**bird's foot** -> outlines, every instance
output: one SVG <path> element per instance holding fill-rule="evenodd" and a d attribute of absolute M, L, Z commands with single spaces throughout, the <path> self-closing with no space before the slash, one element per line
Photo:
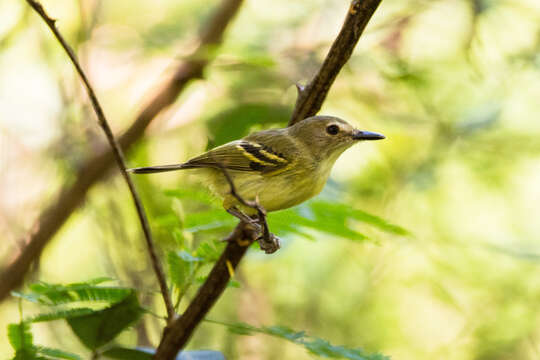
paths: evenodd
<path fill-rule="evenodd" d="M 262 250 L 267 254 L 271 254 L 275 252 L 279 249 L 281 245 L 280 240 L 278 237 L 271 233 L 268 233 L 268 236 L 261 235 L 257 240 L 261 249 Z"/>
<path fill-rule="evenodd" d="M 254 232 L 258 235 L 256 240 L 259 244 L 261 249 L 267 254 L 271 254 L 277 251 L 280 247 L 280 239 L 269 231 L 268 225 L 266 219 L 266 212 L 257 205 L 257 209 L 259 213 L 258 216 L 251 217 L 246 214 L 234 206 L 226 209 L 227 212 L 241 220 L 244 223 Z"/>

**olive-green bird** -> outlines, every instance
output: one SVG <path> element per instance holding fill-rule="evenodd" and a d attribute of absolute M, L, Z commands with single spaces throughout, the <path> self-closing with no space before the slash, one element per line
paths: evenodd
<path fill-rule="evenodd" d="M 313 116 L 286 128 L 266 130 L 250 134 L 242 139 L 226 143 L 181 164 L 135 168 L 128 170 L 134 173 L 153 173 L 186 169 L 198 169 L 202 177 L 208 180 L 210 188 L 223 199 L 223 206 L 230 213 L 242 219 L 246 218 L 246 214 L 252 215 L 257 212 L 252 208 L 243 205 L 231 193 L 231 188 L 224 174 L 224 168 L 231 178 L 238 193 L 245 200 L 256 201 L 267 211 L 274 211 L 288 208 L 299 204 L 321 192 L 337 159 L 346 149 L 362 140 L 376 140 L 385 139 L 383 135 L 373 132 L 357 130 L 340 118 L 329 116 Z"/>

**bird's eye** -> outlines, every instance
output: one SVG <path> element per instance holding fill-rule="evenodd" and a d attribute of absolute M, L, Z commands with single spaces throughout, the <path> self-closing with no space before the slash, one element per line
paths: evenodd
<path fill-rule="evenodd" d="M 334 135 L 338 134 L 339 130 L 339 127 L 337 125 L 333 124 L 328 126 L 327 126 L 326 130 L 328 134 L 333 135 Z"/>

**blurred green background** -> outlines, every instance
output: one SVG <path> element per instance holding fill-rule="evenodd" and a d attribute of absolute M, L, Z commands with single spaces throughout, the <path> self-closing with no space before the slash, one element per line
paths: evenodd
<path fill-rule="evenodd" d="M 444 359 L 540 359 L 540 2 L 536 0 L 383 0 L 351 58 L 333 85 L 321 113 L 343 117 L 360 128 L 385 133 L 387 140 L 362 144 L 347 151 L 338 161 L 323 193 L 310 203 L 271 216 L 272 230 L 283 238 L 284 248 L 270 257 L 253 248 L 236 274 L 237 287 L 228 288 L 208 317 L 215 320 L 263 325 L 284 325 L 339 344 L 381 352 L 398 360 Z M 295 82 L 306 82 L 320 65 L 343 20 L 349 1 L 326 0 L 294 1 L 249 0 L 244 3 L 202 80 L 193 81 L 167 111 L 154 120 L 145 137 L 127 156 L 130 167 L 181 162 L 209 148 L 259 129 L 285 125 L 296 98 Z M 80 83 L 59 46 L 24 1 L 0 0 L 0 265 L 10 262 L 41 210 L 50 203 L 65 181 L 72 179 L 82 159 L 104 140 Z M 81 58 L 115 131 L 126 129 L 156 84 L 190 53 L 199 28 L 219 1 L 173 0 L 147 1 L 60 0 L 43 2 Z M 75 282 L 108 275 L 141 291 L 140 302 L 158 314 L 164 311 L 129 194 L 117 171 L 92 189 L 83 206 L 70 219 L 44 251 L 32 280 Z M 135 178 L 165 260 L 168 252 L 183 249 L 189 252 L 203 242 L 220 249 L 213 241 L 222 238 L 235 223 L 189 171 Z M 202 323 L 188 348 L 221 350 L 229 359 L 312 359 L 302 347 L 263 335 L 240 337 L 215 324 Z M 33 325 L 35 342 L 87 354 L 63 322 Z M 157 344 L 164 321 L 147 315 L 140 324 L 120 337 L 123 345 Z M 20 319 L 15 298 L 0 303 L 0 354 L 11 354 L 4 325 Z M 180 304 L 184 307 L 197 289 L 193 285 Z M 25 314 L 39 310 L 25 303 Z M 204 276 L 210 265 L 204 265 L 198 275 Z"/>

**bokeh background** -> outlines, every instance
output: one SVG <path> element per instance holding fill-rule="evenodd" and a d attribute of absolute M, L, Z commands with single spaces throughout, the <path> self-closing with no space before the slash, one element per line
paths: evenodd
<path fill-rule="evenodd" d="M 344 345 L 378 351 L 400 360 L 441 359 L 540 359 L 540 3 L 536 0 L 383 0 L 352 57 L 335 82 L 320 113 L 343 117 L 360 128 L 384 133 L 388 140 L 362 144 L 347 151 L 337 162 L 328 185 L 316 200 L 270 219 L 285 245 L 279 252 L 268 257 L 253 247 L 236 275 L 238 284 L 228 289 L 208 317 L 215 320 L 264 325 L 284 325 Z M 130 167 L 181 162 L 211 147 L 257 130 L 286 124 L 296 98 L 295 83 L 310 80 L 343 22 L 349 1 L 327 0 L 249 0 L 244 3 L 202 80 L 193 81 L 170 108 L 153 121 L 144 138 L 127 156 Z M 72 181 L 83 157 L 105 141 L 81 85 L 61 49 L 24 1 L 0 0 L 0 264 L 7 264 L 17 252 L 41 210 L 50 203 L 66 181 Z M 192 51 L 197 32 L 219 1 L 146 1 L 58 0 L 43 2 L 81 59 L 116 132 L 126 128 L 158 82 Z M 45 250 L 30 279 L 67 283 L 108 275 L 141 290 L 141 302 L 158 314 L 164 311 L 129 194 L 116 170 L 97 185 Z M 234 226 L 234 221 L 220 210 L 218 201 L 210 199 L 196 177 L 184 172 L 135 178 L 165 260 L 169 251 L 190 250 L 205 241 L 218 249 L 223 245 L 213 243 Z M 230 359 L 312 359 L 302 347 L 263 335 L 244 337 L 230 334 L 222 326 L 203 322 L 188 347 L 220 350 Z M 85 354 L 85 350 L 62 321 L 34 325 L 35 342 Z M 143 322 L 121 336 L 124 345 L 156 344 L 164 322 L 146 315 Z M 10 355 L 5 324 L 19 321 L 18 301 L 9 299 L 0 304 L 0 354 Z M 343 209 L 361 210 L 387 221 L 383 227 L 345 216 Z M 196 283 L 180 303 L 182 308 L 194 294 Z M 317 221 L 299 226 L 297 216 Z M 24 304 L 25 313 L 39 310 Z M 199 275 L 203 277 L 210 267 L 202 267 Z"/>

